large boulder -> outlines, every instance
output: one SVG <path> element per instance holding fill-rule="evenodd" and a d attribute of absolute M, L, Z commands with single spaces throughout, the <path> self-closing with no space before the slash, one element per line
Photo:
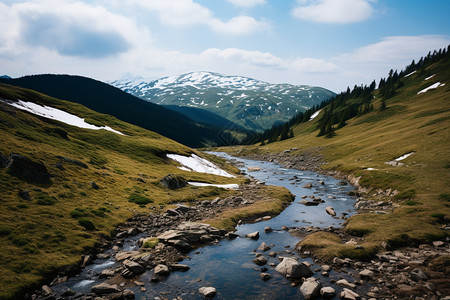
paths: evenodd
<path fill-rule="evenodd" d="M 321 287 L 320 281 L 319 283 L 316 278 L 310 277 L 305 280 L 300 287 L 300 291 L 303 295 L 306 300 L 309 300 L 314 299 L 319 296 Z"/>
<path fill-rule="evenodd" d="M 7 166 L 9 174 L 27 182 L 31 183 L 46 184 L 51 182 L 50 179 L 51 176 L 44 164 L 41 162 L 36 162 L 26 157 L 19 154 L 12 153 L 10 156 L 9 163 Z"/>
<path fill-rule="evenodd" d="M 96 285 L 91 288 L 91 291 L 97 295 L 104 295 L 121 292 L 121 290 L 116 286 L 118 285 L 111 285 L 106 283 L 103 283 Z"/>
<path fill-rule="evenodd" d="M 160 184 L 165 187 L 171 189 L 178 189 L 186 186 L 187 184 L 187 180 L 184 178 L 178 175 L 173 174 L 169 174 L 160 180 Z"/>
<path fill-rule="evenodd" d="M 275 269 L 275 270 L 285 277 L 287 278 L 296 279 L 312 277 L 313 273 L 310 269 L 310 268 L 303 264 L 299 263 L 298 263 L 297 259 L 289 257 L 284 257 L 280 264 L 279 263 Z"/>

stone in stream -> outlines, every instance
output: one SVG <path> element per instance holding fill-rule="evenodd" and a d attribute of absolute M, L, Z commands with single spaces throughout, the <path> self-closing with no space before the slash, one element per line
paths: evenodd
<path fill-rule="evenodd" d="M 273 229 L 271 227 L 267 226 L 264 228 L 264 232 L 267 233 L 269 233 L 273 231 Z"/>
<path fill-rule="evenodd" d="M 315 278 L 311 277 L 305 280 L 300 287 L 300 291 L 303 295 L 306 300 L 309 300 L 314 299 L 319 296 L 321 287 L 321 286 L 320 282 Z"/>
<path fill-rule="evenodd" d="M 264 241 L 258 248 L 257 250 L 262 251 L 267 251 L 271 249 L 271 247 L 269 247 Z"/>
<path fill-rule="evenodd" d="M 369 279 L 373 278 L 374 274 L 373 271 L 372 271 L 368 269 L 365 269 L 358 273 L 360 274 L 359 275 L 363 278 L 369 278 Z"/>
<path fill-rule="evenodd" d="M 169 269 L 166 265 L 158 264 L 154 269 L 154 275 L 161 276 L 168 276 L 170 273 Z"/>
<path fill-rule="evenodd" d="M 333 207 L 329 206 L 327 207 L 325 208 L 327 209 L 325 209 L 327 213 L 328 214 L 332 216 L 336 216 L 336 213 Z"/>
<path fill-rule="evenodd" d="M 256 240 L 259 239 L 259 231 L 255 231 L 257 232 L 249 233 L 247 234 L 246 237 L 252 239 Z"/>
<path fill-rule="evenodd" d="M 171 264 L 170 267 L 173 271 L 178 271 L 185 272 L 189 270 L 191 268 L 187 265 L 181 264 Z"/>
<path fill-rule="evenodd" d="M 320 291 L 320 294 L 322 298 L 326 299 L 330 299 L 335 297 L 336 296 L 336 292 L 334 288 L 327 286 L 329 287 L 322 287 Z"/>
<path fill-rule="evenodd" d="M 298 263 L 297 259 L 289 257 L 284 257 L 282 261 L 277 265 L 278 266 L 274 269 L 282 275 L 287 278 L 296 279 L 312 277 L 313 273 L 310 269 L 310 268 L 303 264 Z"/>
<path fill-rule="evenodd" d="M 307 188 L 310 189 L 313 187 L 312 183 L 308 183 L 304 185 L 303 188 Z"/>
<path fill-rule="evenodd" d="M 356 286 L 355 284 L 351 283 L 350 283 L 345 279 L 341 279 L 337 281 L 336 284 L 337 285 L 341 287 L 348 288 L 355 288 Z"/>
<path fill-rule="evenodd" d="M 269 280 L 271 277 L 271 275 L 267 273 L 260 273 L 260 275 L 259 275 L 262 280 L 265 281 Z"/>
<path fill-rule="evenodd" d="M 97 295 L 105 295 L 107 294 L 118 293 L 122 291 L 116 286 L 118 285 L 111 285 L 106 283 L 103 283 L 96 285 L 91 288 L 91 291 Z"/>
<path fill-rule="evenodd" d="M 116 261 L 120 261 L 128 259 L 132 259 L 140 256 L 142 254 L 138 251 L 124 251 L 126 252 L 121 252 L 117 253 L 115 257 Z"/>
<path fill-rule="evenodd" d="M 267 259 L 263 256 L 259 256 L 254 259 L 253 260 L 254 263 L 260 266 L 265 265 L 267 263 Z"/>
<path fill-rule="evenodd" d="M 208 298 L 213 298 L 216 294 L 216 289 L 213 287 L 202 287 L 200 288 L 199 288 L 198 292 L 202 295 Z"/>
<path fill-rule="evenodd" d="M 340 294 L 340 298 L 344 300 L 356 300 L 360 299 L 360 295 L 355 292 L 349 289 L 345 288 L 344 287 Z"/>
<path fill-rule="evenodd" d="M 125 260 L 123 263 L 123 264 L 127 269 L 127 270 L 131 272 L 133 274 L 126 274 L 128 275 L 135 276 L 141 274 L 145 272 L 145 268 L 143 266 L 136 262 L 129 260 Z M 126 277 L 125 275 L 124 277 Z"/>

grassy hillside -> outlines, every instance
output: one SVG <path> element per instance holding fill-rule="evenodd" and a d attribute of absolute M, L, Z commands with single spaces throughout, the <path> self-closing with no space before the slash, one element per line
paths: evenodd
<path fill-rule="evenodd" d="M 95 244 L 101 235 L 109 235 L 117 225 L 136 213 L 155 212 L 173 202 L 212 199 L 218 195 L 231 192 L 212 187 L 187 187 L 177 190 L 169 190 L 159 185 L 159 180 L 168 174 L 178 174 L 189 180 L 216 183 L 242 183 L 243 178 L 229 178 L 179 170 L 174 162 L 166 158 L 165 153 L 191 154 L 195 151 L 158 134 L 121 121 L 111 116 L 97 113 L 73 102 L 58 100 L 30 90 L 0 84 L 0 157 L 9 157 L 10 153 L 16 153 L 27 157 L 33 161 L 43 163 L 51 175 L 50 181 L 39 184 L 19 179 L 0 163 L 0 299 L 10 298 L 33 285 L 38 284 L 51 273 L 61 267 L 76 263 L 84 252 Z M 31 101 L 61 109 L 85 118 L 90 123 L 109 126 L 125 134 L 121 135 L 104 130 L 83 129 L 45 118 L 17 109 L 5 103 L 2 99 Z M 237 172 L 235 168 L 225 165 L 221 167 L 230 172 Z M 28 191 L 30 199 L 25 198 L 23 191 Z M 98 185 L 98 189 L 92 188 L 92 180 Z M 222 163 L 214 158 L 216 164 Z"/>
<path fill-rule="evenodd" d="M 429 242 L 449 236 L 449 231 L 440 228 L 450 222 L 450 138 L 450 61 L 448 53 L 444 58 L 425 67 L 408 76 L 402 76 L 393 93 L 382 98 L 380 90 L 374 90 L 368 106 L 374 109 L 347 120 L 345 126 L 338 129 L 334 124 L 334 134 L 331 138 L 324 136 L 319 136 L 319 122 L 324 114 L 323 110 L 315 120 L 298 124 L 293 128 L 295 137 L 266 145 L 240 148 L 241 152 L 282 152 L 287 149 L 298 148 L 288 155 L 295 155 L 307 150 L 322 154 L 325 160 L 323 170 L 335 170 L 359 178 L 359 184 L 365 188 L 367 198 L 377 201 L 393 201 L 395 209 L 387 214 L 370 213 L 357 215 L 349 219 L 346 224 L 346 232 L 362 237 L 362 245 L 365 250 L 355 251 L 349 246 L 342 245 L 340 239 L 321 234 L 311 235 L 303 241 L 301 245 L 316 249 L 316 254 L 325 258 L 336 256 L 370 256 L 380 249 L 384 241 L 391 247 Z M 385 163 L 411 152 L 415 153 L 401 161 L 404 165 L 391 166 Z M 442 84 L 438 87 L 419 94 L 420 91 L 438 82 Z M 363 102 L 355 96 L 347 100 L 349 104 Z M 388 196 L 384 193 L 389 189 L 396 190 L 398 194 Z M 383 100 L 387 106 L 381 110 Z"/>
<path fill-rule="evenodd" d="M 123 121 L 154 131 L 188 146 L 195 147 L 214 145 L 233 144 L 237 143 L 230 134 L 217 127 L 201 124 L 197 124 L 191 119 L 180 113 L 135 97 L 105 83 L 81 76 L 55 75 L 41 75 L 27 76 L 15 79 L 6 79 L 0 78 L 0 83 L 13 85 L 35 90 L 50 96 L 78 103 L 98 112 L 112 115 Z"/>

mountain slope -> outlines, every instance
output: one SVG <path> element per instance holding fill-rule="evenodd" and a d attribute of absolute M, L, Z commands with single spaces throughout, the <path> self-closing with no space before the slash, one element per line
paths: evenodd
<path fill-rule="evenodd" d="M 287 121 L 294 115 L 322 102 L 335 94 L 323 88 L 302 85 L 298 86 L 287 84 L 272 84 L 240 76 L 227 76 L 216 73 L 206 72 L 193 72 L 177 76 L 171 76 L 149 81 L 131 80 L 118 80 L 108 82 L 128 93 L 151 102 L 164 105 L 173 105 L 200 108 L 210 111 L 250 130 L 262 131 L 270 127 L 277 122 Z"/>
<path fill-rule="evenodd" d="M 175 201 L 179 202 L 206 199 L 228 192 L 212 187 L 197 187 L 189 186 L 176 190 L 169 190 L 157 183 L 168 174 L 180 175 L 190 181 L 218 183 L 242 183 L 243 179 L 180 170 L 177 163 L 169 159 L 166 154 L 188 155 L 192 153 L 205 157 L 204 155 L 158 134 L 124 122 L 111 116 L 98 113 L 76 103 L 60 100 L 29 90 L 0 83 L 0 188 L 2 192 L 0 204 L 0 299 L 23 299 L 23 292 L 51 278 L 62 267 L 77 264 L 82 254 L 99 242 L 100 238 L 109 237 L 116 225 L 135 214 L 156 211 Z M 68 125 L 69 119 L 68 114 L 80 117 L 90 125 L 107 126 L 116 131 L 80 128 L 82 121 L 77 121 L 78 126 Z M 236 173 L 237 169 L 226 165 L 221 165 L 227 172 Z M 52 115 L 63 116 L 64 123 L 48 117 Z M 24 106 L 33 107 L 34 113 L 24 110 Z M 36 114 L 40 111 L 45 111 L 47 118 Z"/>
<path fill-rule="evenodd" d="M 313 249 L 318 256 L 329 259 L 335 256 L 346 256 L 368 259 L 383 247 L 393 249 L 400 246 L 417 245 L 449 237 L 450 211 L 450 179 L 449 175 L 450 161 L 450 53 L 443 51 L 439 51 L 420 60 L 420 65 L 409 66 L 399 74 L 392 72 L 388 79 L 383 79 L 380 88 L 369 92 L 369 97 L 357 88 L 352 92 L 344 93 L 322 109 L 314 120 L 302 122 L 293 127 L 295 137 L 266 145 L 262 147 L 254 146 L 241 149 L 241 153 L 266 151 L 280 153 L 287 149 L 299 149 L 290 151 L 289 155 L 294 157 L 299 154 L 313 151 L 322 155 L 325 161 L 322 169 L 347 175 L 360 185 L 359 191 L 370 201 L 363 205 L 369 205 L 371 212 L 355 215 L 347 221 L 345 230 L 349 234 L 363 238 L 357 243 L 363 247 L 358 251 L 342 242 L 334 242 L 337 238 L 323 233 L 309 236 L 301 242 L 303 249 Z M 356 115 L 347 118 L 346 109 L 356 105 Z M 332 130 L 325 129 L 325 134 L 320 135 L 323 123 Z M 383 212 L 379 212 L 383 206 L 390 207 Z"/>
<path fill-rule="evenodd" d="M 173 111 L 158 105 L 141 100 L 107 84 L 91 79 L 79 76 L 59 75 L 36 75 L 34 76 L 27 76 L 16 79 L 0 79 L 0 82 L 32 89 L 57 98 L 79 103 L 98 112 L 110 114 L 122 120 L 159 133 L 191 147 L 201 147 L 207 145 L 222 144 L 224 143 L 229 144 L 234 142 L 230 140 L 228 135 L 223 133 L 221 129 L 203 125 L 199 125 L 184 115 Z"/>

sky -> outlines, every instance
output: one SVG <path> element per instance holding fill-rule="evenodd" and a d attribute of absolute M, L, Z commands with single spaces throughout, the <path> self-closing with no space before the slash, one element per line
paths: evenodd
<path fill-rule="evenodd" d="M 367 84 L 386 76 L 390 69 L 401 70 L 414 59 L 417 60 L 431 51 L 450 45 L 450 0 L 222 0 L 46 0 L 24 1 L 0 1 L 0 73 L 13 77 L 48 73 L 81 75 L 103 81 L 119 79 L 129 76 L 156 78 L 196 71 L 208 71 L 231 75 L 241 75 L 273 83 L 301 84 L 325 87 L 335 92 L 343 91 L 349 86 Z"/>

